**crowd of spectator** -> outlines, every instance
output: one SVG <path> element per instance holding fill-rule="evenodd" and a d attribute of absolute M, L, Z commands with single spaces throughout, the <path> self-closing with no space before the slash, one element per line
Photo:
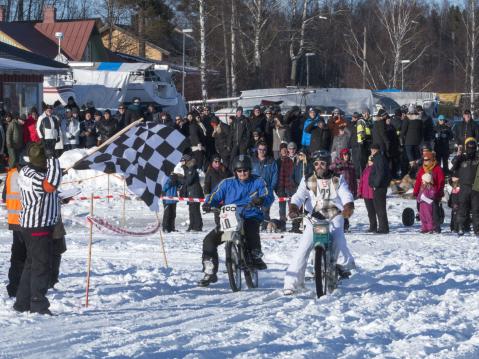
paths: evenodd
<path fill-rule="evenodd" d="M 267 183 L 270 195 L 288 199 L 295 192 L 305 174 L 311 172 L 310 154 L 324 149 L 332 154 L 331 168 L 338 176 L 342 175 L 356 198 L 364 198 L 368 212 L 371 232 L 388 233 L 389 229 L 386 207 L 386 193 L 391 180 L 399 181 L 406 176 L 417 179 L 414 194 L 420 198 L 433 197 L 433 231 L 440 231 L 441 200 L 444 194 L 444 176 L 453 177 L 460 188 L 474 185 L 473 173 L 478 164 L 473 160 L 465 180 L 466 148 L 477 146 L 479 127 L 473 120 L 470 110 L 464 110 L 462 121 L 452 128 L 444 115 L 438 116 L 436 124 L 419 105 L 402 106 L 392 115 L 381 109 L 372 115 L 369 108 L 364 107 L 347 119 L 336 109 L 330 114 L 324 114 L 314 107 L 307 107 L 305 113 L 295 106 L 283 115 L 279 108 L 254 106 L 250 116 L 245 116 L 242 107 L 236 108 L 236 113 L 224 122 L 214 115 L 208 106 L 189 112 L 185 118 L 177 115 L 173 120 L 167 112 L 159 112 L 154 105 L 143 107 L 139 98 L 128 105 L 120 104 L 117 109 L 100 111 L 91 106 L 78 106 L 72 97 L 64 107 L 58 102 L 53 105 L 45 105 L 41 112 L 33 107 L 28 114 L 4 113 L 0 134 L 0 150 L 11 168 L 18 162 L 29 142 L 47 142 L 57 136 L 54 145 L 57 156 L 66 150 L 98 146 L 129 124 L 141 118 L 176 128 L 189 140 L 190 146 L 180 165 L 165 181 L 164 194 L 200 198 L 211 192 L 221 180 L 231 175 L 230 166 L 235 156 L 247 154 L 253 159 L 253 174 L 261 176 Z M 479 210 L 475 204 L 467 206 L 467 212 L 458 215 L 463 224 L 457 231 L 467 229 L 466 224 L 472 221 L 474 231 L 479 232 Z M 199 203 L 190 203 L 190 230 L 201 231 L 202 226 Z M 173 232 L 176 201 L 170 200 L 164 202 L 168 209 L 165 213 L 164 230 Z M 277 225 L 281 231 L 286 229 L 287 201 L 280 201 Z M 265 219 L 263 230 L 271 221 L 270 208 L 263 208 Z M 457 158 L 450 167 L 451 144 L 455 144 Z M 300 232 L 299 223 L 293 223 L 292 231 Z M 435 185 L 435 192 L 422 188 Z M 432 173 L 432 179 L 420 177 Z M 461 203 L 466 203 L 467 198 L 461 198 Z"/>

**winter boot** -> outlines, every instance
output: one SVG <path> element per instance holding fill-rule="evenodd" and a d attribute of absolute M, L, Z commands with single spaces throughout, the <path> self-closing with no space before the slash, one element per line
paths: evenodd
<path fill-rule="evenodd" d="M 217 268 L 214 263 L 214 261 L 215 260 L 207 258 L 203 260 L 203 271 L 205 274 L 203 278 L 198 282 L 198 285 L 202 287 L 206 287 L 210 284 L 212 283 L 216 283 L 218 279 L 216 274 Z"/>
<path fill-rule="evenodd" d="M 266 263 L 262 260 L 263 254 L 260 249 L 255 249 L 251 251 L 250 256 L 250 264 L 255 268 L 259 270 L 265 270 L 268 268 L 267 267 Z"/>
<path fill-rule="evenodd" d="M 198 282 L 198 286 L 205 287 L 209 286 L 212 283 L 216 283 L 218 279 L 216 274 L 207 274 L 205 273 L 204 277 Z"/>
<path fill-rule="evenodd" d="M 335 267 L 337 268 L 337 272 L 339 277 L 339 279 L 349 279 L 350 275 L 351 277 L 351 273 L 350 271 L 343 268 L 342 266 L 338 265 Z"/>

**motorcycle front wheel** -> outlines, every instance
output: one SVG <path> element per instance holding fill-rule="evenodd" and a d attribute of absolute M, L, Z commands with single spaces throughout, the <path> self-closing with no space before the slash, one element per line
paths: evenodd
<path fill-rule="evenodd" d="M 328 265 L 326 257 L 326 250 L 321 246 L 315 246 L 315 261 L 314 263 L 315 277 L 316 293 L 318 298 L 319 298 L 327 293 L 328 278 L 327 267 Z"/>
<path fill-rule="evenodd" d="M 232 241 L 228 241 L 225 246 L 226 256 L 226 265 L 230 286 L 233 292 L 241 291 L 241 267 L 239 251 L 237 245 Z"/>

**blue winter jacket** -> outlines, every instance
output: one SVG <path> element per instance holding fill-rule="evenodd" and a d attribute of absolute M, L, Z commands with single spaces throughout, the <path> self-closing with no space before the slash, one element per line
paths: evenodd
<path fill-rule="evenodd" d="M 177 188 L 176 184 L 173 183 L 170 177 L 168 177 L 163 185 L 163 191 L 165 195 L 165 196 L 176 197 L 177 195 Z M 163 200 L 163 205 L 174 204 L 178 202 L 179 201 L 173 200 Z"/>
<path fill-rule="evenodd" d="M 304 147 L 308 147 L 310 146 L 311 138 L 311 133 L 306 132 L 305 130 L 309 125 L 312 121 L 318 122 L 319 121 L 319 117 L 318 114 L 313 120 L 309 115 L 305 120 L 303 125 L 302 134 L 301 145 Z"/>
<path fill-rule="evenodd" d="M 272 202 L 271 202 L 268 188 L 264 180 L 252 174 L 249 179 L 243 182 L 235 177 L 227 178 L 221 181 L 211 194 L 206 196 L 205 203 L 209 203 L 213 207 L 218 207 L 222 203 L 223 205 L 236 204 L 238 208 L 238 213 L 246 219 L 254 218 L 260 221 L 263 221 L 263 214 L 260 207 L 253 206 L 245 208 L 253 198 L 258 197 L 264 198 L 263 205 L 270 206 Z"/>
<path fill-rule="evenodd" d="M 267 185 L 271 202 L 271 205 L 274 200 L 274 194 L 272 190 L 276 188 L 278 181 L 278 167 L 276 161 L 271 158 L 267 158 L 263 161 L 258 161 L 260 160 L 256 157 L 252 159 L 252 174 L 263 178 Z M 264 205 L 267 209 L 269 206 Z"/>

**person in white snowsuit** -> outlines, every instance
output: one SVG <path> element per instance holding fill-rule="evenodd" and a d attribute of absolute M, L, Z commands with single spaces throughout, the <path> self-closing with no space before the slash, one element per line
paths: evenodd
<path fill-rule="evenodd" d="M 330 233 L 332 237 L 334 254 L 337 259 L 337 266 L 340 276 L 346 277 L 350 275 L 350 270 L 355 268 L 354 258 L 348 248 L 344 233 L 344 218 L 349 218 L 354 210 L 354 198 L 342 176 L 338 177 L 330 170 L 331 156 L 328 151 L 320 150 L 313 154 L 314 173 L 303 178 L 296 192 L 291 199 L 289 210 L 290 219 L 300 216 L 300 209 L 303 205 L 306 212 L 318 219 L 328 219 L 330 223 Z M 304 280 L 308 257 L 314 246 L 313 241 L 313 228 L 309 220 L 304 220 L 305 228 L 297 249 L 287 269 L 284 282 L 284 295 L 292 295 L 304 286 Z"/>

